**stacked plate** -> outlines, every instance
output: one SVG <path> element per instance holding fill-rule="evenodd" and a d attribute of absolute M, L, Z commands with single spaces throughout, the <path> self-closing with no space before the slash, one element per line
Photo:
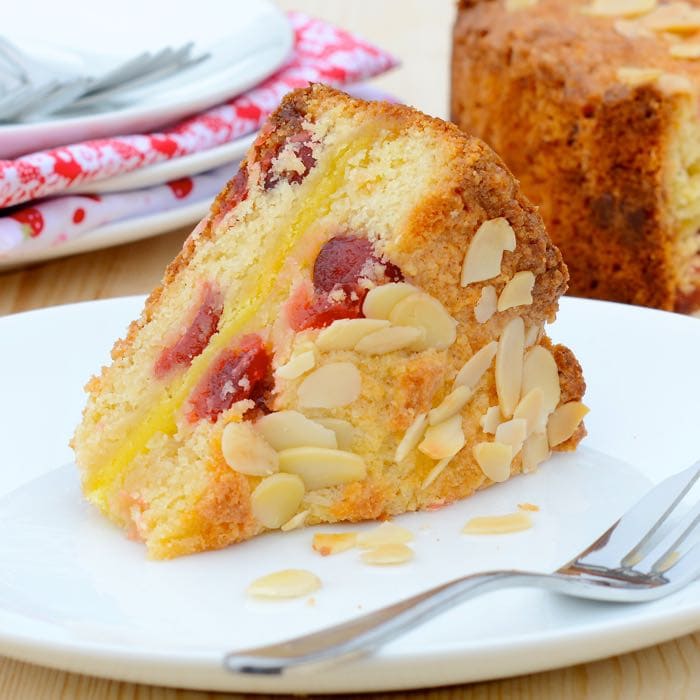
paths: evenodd
<path fill-rule="evenodd" d="M 286 61 L 293 47 L 293 31 L 287 17 L 268 0 L 198 0 L 196 7 L 183 8 L 164 1 L 120 0 L 119 5 L 103 0 L 86 4 L 81 0 L 64 0 L 60 3 L 47 3 L 43 0 L 22 0 L 4 17 L 0 35 L 38 65 L 92 81 L 147 53 L 154 54 L 168 47 L 185 51 L 190 58 L 180 70 L 164 72 L 163 77 L 144 84 L 134 81 L 109 100 L 85 100 L 75 108 L 49 114 L 32 113 L 0 121 L 0 159 L 16 159 L 28 154 L 83 141 L 164 129 L 178 120 L 228 100 L 260 83 Z M 0 269 L 154 235 L 198 220 L 206 210 L 211 195 L 196 200 L 184 199 L 171 208 L 106 224 L 58 246 L 20 246 L 9 255 L 0 255 Z M 99 194 L 131 192 L 217 169 L 222 185 L 254 138 L 253 133 L 214 147 L 113 176 L 72 185 L 59 194 Z M 12 216 L 19 207 L 0 210 L 0 216 Z M 2 84 L 0 69 L 0 103 L 9 83 Z M 9 164 L 0 160 L 0 171 Z"/>

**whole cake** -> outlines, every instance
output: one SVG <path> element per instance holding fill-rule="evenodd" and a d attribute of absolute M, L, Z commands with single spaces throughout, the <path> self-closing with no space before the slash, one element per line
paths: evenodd
<path fill-rule="evenodd" d="M 145 542 L 152 557 L 165 558 L 228 545 L 268 530 L 316 523 L 383 518 L 406 511 L 440 507 L 520 472 L 533 470 L 555 450 L 573 449 L 584 434 L 582 397 L 585 387 L 578 362 L 567 348 L 550 344 L 542 325 L 553 319 L 568 273 L 539 216 L 499 158 L 487 146 L 450 125 L 402 106 L 362 102 L 319 85 L 290 94 L 268 121 L 236 174 L 167 270 L 162 285 L 151 294 L 140 317 L 112 350 L 113 362 L 87 384 L 88 402 L 73 442 L 86 497 L 135 538 Z"/>
<path fill-rule="evenodd" d="M 452 117 L 459 126 L 487 141 L 503 158 L 541 212 L 549 232 L 570 269 L 572 294 L 644 305 L 690 313 L 700 311 L 700 122 L 698 114 L 700 79 L 700 2 L 658 2 L 654 0 L 461 0 L 454 30 L 452 70 Z"/>

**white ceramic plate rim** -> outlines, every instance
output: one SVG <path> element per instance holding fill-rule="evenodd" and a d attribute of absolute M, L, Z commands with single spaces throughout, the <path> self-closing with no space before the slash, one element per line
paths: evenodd
<path fill-rule="evenodd" d="M 433 650 L 422 649 L 419 653 L 384 654 L 355 663 L 336 667 L 329 673 L 297 674 L 281 678 L 232 676 L 222 669 L 220 652 L 170 652 L 166 655 L 145 651 L 133 652 L 122 646 L 70 640 L 50 641 L 36 633 L 22 634 L 8 631 L 13 622 L 23 618 L 0 611 L 0 651 L 17 658 L 72 671 L 171 686 L 252 692 L 353 692 L 387 690 L 450 684 L 538 671 L 590 660 L 628 651 L 665 640 L 700 628 L 700 599 L 694 598 L 669 609 L 653 610 L 622 621 L 611 616 L 601 623 L 577 626 L 575 630 L 538 631 L 534 634 L 520 634 L 477 643 L 444 644 Z M 562 299 L 561 316 L 569 319 L 606 317 L 619 319 L 621 325 L 653 338 L 655 324 L 678 328 L 678 339 L 691 339 L 700 346 L 700 328 L 695 320 L 651 310 L 577 299 Z M 142 297 L 97 302 L 102 313 L 109 313 L 109 307 L 136 310 L 142 304 Z M 50 318 L 55 308 L 24 314 L 25 319 L 38 323 Z M 96 303 L 90 302 L 57 309 L 60 313 L 80 313 Z M 624 332 L 617 342 L 625 343 Z"/>

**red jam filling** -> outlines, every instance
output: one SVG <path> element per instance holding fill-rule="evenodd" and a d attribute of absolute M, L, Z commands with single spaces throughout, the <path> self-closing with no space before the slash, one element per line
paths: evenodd
<path fill-rule="evenodd" d="M 397 266 L 380 258 L 368 239 L 352 236 L 331 238 L 321 249 L 313 267 L 313 291 L 301 286 L 292 296 L 287 307 L 288 320 L 292 329 L 296 331 L 312 328 L 323 328 L 340 319 L 362 317 L 362 305 L 368 290 L 360 284 L 360 279 L 367 279 L 377 284 L 402 281 L 403 275 Z"/>
<path fill-rule="evenodd" d="M 223 309 L 223 299 L 219 289 L 208 283 L 204 287 L 201 302 L 189 326 L 179 338 L 173 344 L 162 351 L 154 366 L 154 373 L 157 378 L 164 378 L 176 369 L 183 369 L 189 367 L 193 359 L 199 355 L 204 350 L 212 336 L 216 333 Z"/>
<path fill-rule="evenodd" d="M 240 338 L 237 345 L 222 351 L 194 390 L 189 400 L 190 412 L 186 415 L 191 424 L 205 418 L 214 423 L 219 414 L 228 409 L 235 403 L 242 400 L 251 399 L 259 406 L 263 395 L 268 386 L 271 369 L 271 357 L 264 345 L 260 335 L 250 334 Z"/>
<path fill-rule="evenodd" d="M 265 174 L 264 187 L 266 191 L 274 187 L 280 181 L 280 176 L 291 184 L 300 184 L 316 164 L 310 144 L 312 136 L 308 131 L 301 131 L 280 142 L 277 146 L 266 151 L 261 155 L 260 162 L 261 171 Z M 277 158 L 287 144 L 292 144 L 292 151 L 301 162 L 304 168 L 302 172 L 295 170 L 287 170 L 277 173 L 272 171 L 272 161 Z"/>

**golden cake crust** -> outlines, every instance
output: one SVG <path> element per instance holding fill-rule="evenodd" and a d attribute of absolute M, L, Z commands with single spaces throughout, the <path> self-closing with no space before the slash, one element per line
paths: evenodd
<path fill-rule="evenodd" d="M 700 82 L 700 62 L 672 57 L 669 39 L 643 35 L 625 36 L 627 19 L 586 15 L 587 0 L 539 0 L 531 7 L 509 12 L 503 0 L 461 0 L 454 29 L 452 67 L 452 118 L 460 127 L 483 138 L 499 152 L 522 183 L 525 192 L 539 205 L 546 224 L 570 269 L 572 294 L 670 309 L 688 305 L 679 291 L 679 264 L 676 223 L 670 211 L 665 182 L 681 103 L 690 99 L 684 89 Z M 620 76 L 629 68 L 658 70 L 661 79 L 634 86 Z"/>

